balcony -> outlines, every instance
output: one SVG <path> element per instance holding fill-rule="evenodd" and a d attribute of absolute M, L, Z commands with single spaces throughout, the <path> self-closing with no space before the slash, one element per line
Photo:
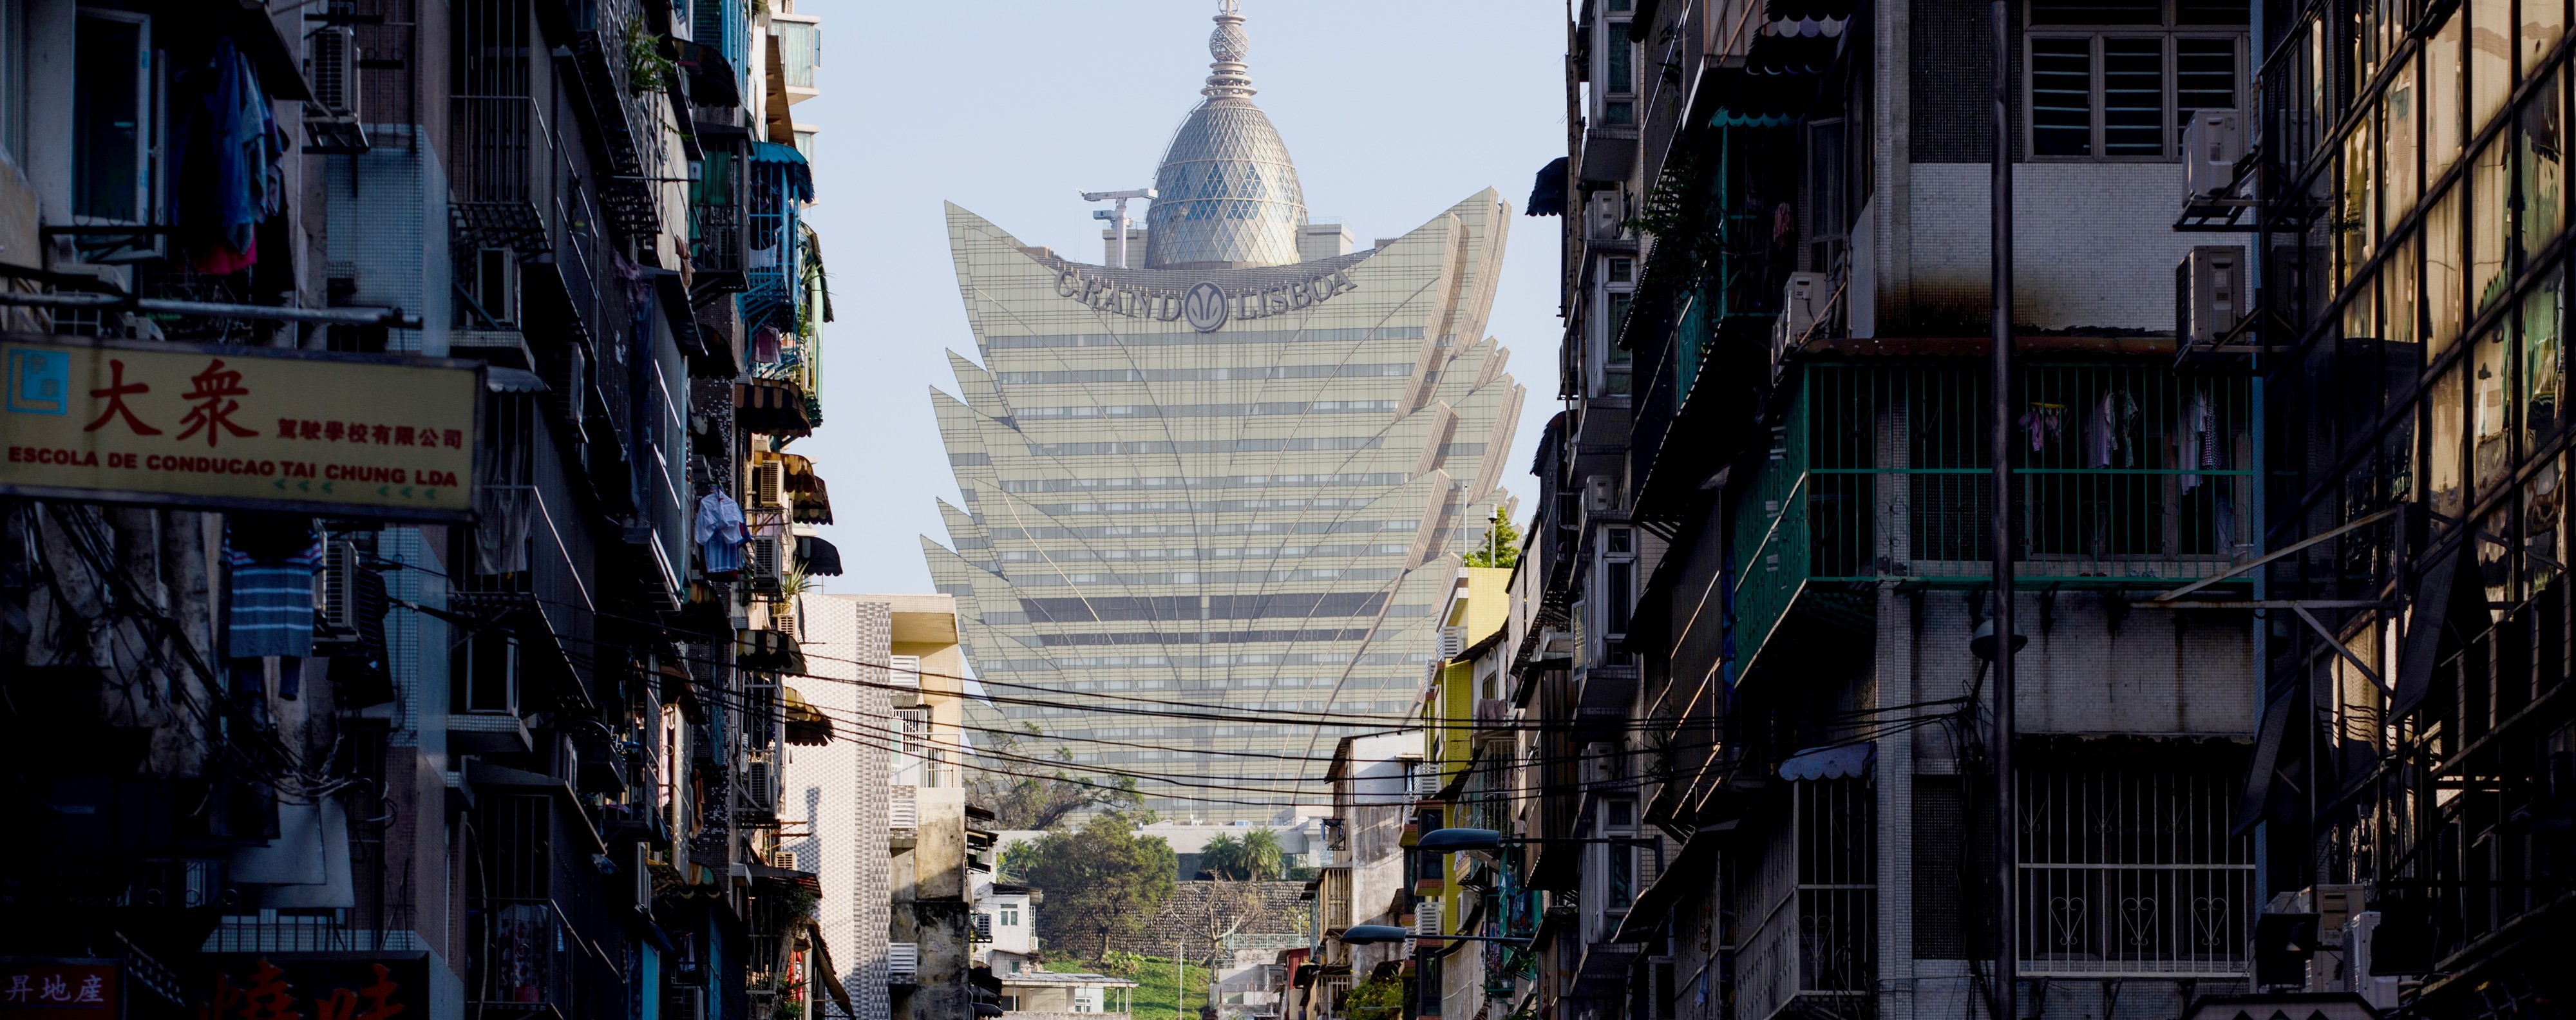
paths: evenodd
<path fill-rule="evenodd" d="M 745 290 L 737 300 L 747 333 L 767 328 L 783 333 L 803 332 L 806 240 L 801 221 L 801 206 L 815 197 L 811 170 L 802 154 L 790 145 L 754 142 L 746 165 L 748 197 L 744 207 L 749 223 L 744 260 Z"/>
<path fill-rule="evenodd" d="M 699 180 L 691 185 L 691 263 L 696 275 L 691 289 L 704 294 L 738 293 L 746 287 L 745 271 L 749 234 L 747 156 L 742 152 L 719 148 L 709 141 Z"/>
<path fill-rule="evenodd" d="M 1796 388 L 1783 422 L 1773 428 L 1766 466 L 1734 493 L 1740 640 L 1757 660 L 1780 622 L 1803 608 L 1831 615 L 1866 612 L 1860 593 L 1877 585 L 1976 587 L 1991 576 L 1987 390 L 1982 366 L 1890 366 L 1818 363 L 1792 368 L 1781 385 Z M 2033 364 L 2022 368 L 2023 406 L 2012 446 L 2017 460 L 2012 512 L 2020 548 L 2014 575 L 2023 589 L 2084 588 L 2115 591 L 2171 587 L 2223 573 L 2251 552 L 2252 456 L 2260 437 L 2252 417 L 2249 379 L 2179 375 L 2168 369 L 2120 365 Z"/>
<path fill-rule="evenodd" d="M 451 213 L 460 246 L 471 249 L 496 248 L 512 250 L 525 259 L 551 250 L 550 233 L 544 213 L 554 204 L 554 170 L 561 160 L 553 134 L 535 100 L 525 96 L 493 95 L 461 95 L 451 98 Z"/>

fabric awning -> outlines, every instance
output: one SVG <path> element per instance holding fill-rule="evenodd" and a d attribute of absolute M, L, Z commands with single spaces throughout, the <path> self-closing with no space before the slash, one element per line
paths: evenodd
<path fill-rule="evenodd" d="M 810 167 L 804 155 L 791 145 L 754 141 L 750 156 L 751 162 L 777 165 L 782 169 L 795 199 L 808 202 L 814 199 L 814 183 Z"/>
<path fill-rule="evenodd" d="M 811 435 L 813 425 L 802 390 L 790 383 L 778 380 L 756 379 L 736 385 L 737 422 L 744 428 L 759 434 L 800 437 Z"/>
<path fill-rule="evenodd" d="M 834 731 L 830 719 L 811 706 L 795 688 L 784 688 L 782 692 L 784 705 L 782 714 L 787 744 L 799 746 L 824 746 L 830 743 Z"/>
<path fill-rule="evenodd" d="M 547 393 L 550 388 L 540 376 L 527 370 L 487 365 L 485 372 L 486 387 L 489 391 L 499 393 Z"/>
<path fill-rule="evenodd" d="M 1563 216 L 1567 205 L 1568 176 L 1570 171 L 1570 157 L 1559 156 L 1538 171 L 1524 214 L 1531 216 Z"/>
<path fill-rule="evenodd" d="M 806 672 L 806 664 L 797 641 L 785 634 L 770 630 L 747 630 L 741 632 L 737 642 L 737 664 L 749 669 L 779 671 L 800 674 Z"/>
<path fill-rule="evenodd" d="M 793 523 L 828 525 L 834 522 L 826 487 L 819 477 L 809 475 L 809 490 L 797 496 L 793 501 L 790 519 Z"/>
<path fill-rule="evenodd" d="M 812 576 L 841 576 L 843 572 L 842 560 L 836 548 L 827 540 L 814 536 L 801 536 L 799 540 L 799 556 L 804 562 L 805 573 Z"/>
<path fill-rule="evenodd" d="M 1874 756 L 1874 743 L 1864 742 L 1833 747 L 1805 750 L 1784 761 L 1779 768 L 1779 774 L 1784 779 L 1795 781 L 1810 781 L 1822 779 L 1857 778 L 1868 775 Z"/>

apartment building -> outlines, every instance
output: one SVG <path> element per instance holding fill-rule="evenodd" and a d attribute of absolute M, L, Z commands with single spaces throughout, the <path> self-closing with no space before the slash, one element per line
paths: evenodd
<path fill-rule="evenodd" d="M 2260 731 L 2265 640 L 2300 622 L 2256 618 L 2251 562 L 2263 549 L 2265 409 L 2251 365 L 2187 352 L 2177 340 L 2176 275 L 2214 257 L 2212 235 L 2180 231 L 2189 124 L 2252 104 L 2257 36 L 2244 3 L 2013 3 L 2008 131 L 2016 226 L 2011 506 L 1990 500 L 1990 7 L 1983 3 L 1585 0 L 1567 27 L 1568 155 L 1540 173 L 1530 212 L 1562 217 L 1565 405 L 1540 443 L 1536 508 L 1505 616 L 1496 724 L 1461 700 L 1440 706 L 1449 727 L 1518 751 L 1506 776 L 1443 786 L 1423 824 L 1490 818 L 1491 837 L 1426 843 L 1501 847 L 1449 855 L 1449 875 L 1491 867 L 1489 888 L 1438 889 L 1449 932 L 1491 937 L 1475 987 L 1415 988 L 1417 1013 L 1518 1012 L 1560 1017 L 1990 1016 L 1996 999 L 1994 918 L 2011 918 L 2017 1016 L 2174 1016 L 2212 995 L 2256 991 L 2257 914 L 2282 891 L 2235 815 Z M 1989 528 L 2010 513 L 2016 655 L 2010 887 L 1997 891 L 1988 668 L 1973 640 L 1995 617 Z"/>
<path fill-rule="evenodd" d="M 815 20 L 784 0 L 346 0 L 286 5 L 8 0 L 0 11 L 0 257 L 11 386 L 0 426 L 16 456 L 0 486 L 4 796 L 38 831 L 0 851 L 0 945 L 11 983 L 93 1016 L 292 1015 L 749 1018 L 853 1004 L 812 921 L 817 881 L 780 850 L 778 764 L 784 745 L 830 742 L 833 726 L 778 682 L 804 667 L 782 602 L 803 575 L 837 571 L 829 547 L 795 529 L 831 515 L 813 464 L 783 449 L 813 429 L 823 310 L 812 233 L 798 221 L 813 185 L 788 109 L 814 87 Z"/>

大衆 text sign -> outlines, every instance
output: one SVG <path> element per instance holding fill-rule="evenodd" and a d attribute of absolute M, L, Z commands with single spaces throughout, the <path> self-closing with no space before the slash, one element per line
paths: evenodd
<path fill-rule="evenodd" d="M 76 338 L 0 338 L 0 494 L 132 503 L 416 519 L 465 519 L 471 514 L 481 370 L 471 363 L 413 358 Z"/>

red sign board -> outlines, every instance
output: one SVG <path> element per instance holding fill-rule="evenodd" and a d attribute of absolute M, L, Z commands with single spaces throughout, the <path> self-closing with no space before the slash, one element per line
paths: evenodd
<path fill-rule="evenodd" d="M 6 958 L 0 958 L 0 1020 L 113 1020 L 120 1015 L 119 972 L 116 960 L 79 958 Z"/>

